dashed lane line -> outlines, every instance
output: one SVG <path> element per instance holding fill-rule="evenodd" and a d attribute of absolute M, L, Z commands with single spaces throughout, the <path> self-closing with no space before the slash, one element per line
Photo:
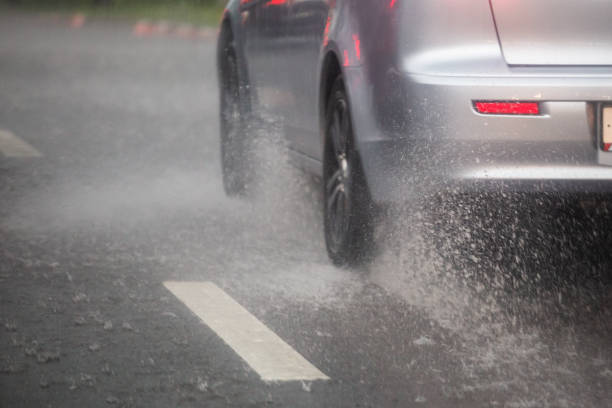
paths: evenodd
<path fill-rule="evenodd" d="M 4 156 L 9 157 L 25 158 L 32 157 L 40 157 L 43 155 L 32 146 L 9 131 L 0 129 L 0 151 Z"/>
<path fill-rule="evenodd" d="M 327 376 L 314 366 L 221 289 L 211 282 L 164 282 L 164 286 L 169 290 L 221 338 L 266 382 L 329 380 Z"/>

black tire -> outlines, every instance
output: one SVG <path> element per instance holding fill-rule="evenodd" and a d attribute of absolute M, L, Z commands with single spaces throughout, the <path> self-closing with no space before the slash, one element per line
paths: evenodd
<path fill-rule="evenodd" d="M 250 149 L 247 133 L 250 108 L 249 110 L 247 88 L 240 80 L 238 63 L 233 43 L 229 39 L 221 43 L 223 44 L 219 51 L 220 85 L 220 125 L 221 159 L 223 182 L 224 190 L 228 196 L 241 196 L 247 192 L 251 179 L 251 158 L 249 154 Z"/>
<path fill-rule="evenodd" d="M 373 209 L 372 201 L 365 180 L 359 156 L 354 142 L 349 105 L 342 77 L 340 75 L 334 82 L 328 102 L 326 116 L 323 171 L 324 209 L 324 228 L 327 251 L 330 258 L 336 266 L 357 266 L 369 260 L 372 250 L 373 223 L 372 219 Z"/>

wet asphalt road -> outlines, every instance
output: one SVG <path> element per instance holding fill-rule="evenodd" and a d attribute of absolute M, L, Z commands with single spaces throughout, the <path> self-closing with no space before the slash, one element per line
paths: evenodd
<path fill-rule="evenodd" d="M 72 30 L 64 18 L 0 15 L 0 129 L 9 131 L 41 152 L 41 158 L 0 157 L 0 407 L 88 406 L 179 407 L 391 407 L 424 406 L 447 407 L 604 407 L 612 405 L 612 302 L 610 274 L 608 213 L 599 197 L 581 207 L 573 202 L 541 207 L 538 198 L 527 204 L 520 200 L 499 214 L 504 205 L 476 203 L 477 214 L 451 203 L 441 206 L 444 215 L 432 221 L 415 210 L 409 223 L 402 215 L 378 229 L 383 245 L 375 262 L 361 270 L 342 270 L 329 265 L 323 243 L 317 187 L 313 181 L 287 166 L 274 129 L 266 130 L 269 143 L 260 150 L 263 179 L 257 195 L 243 201 L 225 198 L 220 181 L 214 40 L 168 36 L 136 37 L 124 22 L 94 21 Z M 331 379 L 324 381 L 264 382 L 234 351 L 163 286 L 164 281 L 213 282 Z M 436 225 L 445 218 L 456 221 L 452 227 Z"/>

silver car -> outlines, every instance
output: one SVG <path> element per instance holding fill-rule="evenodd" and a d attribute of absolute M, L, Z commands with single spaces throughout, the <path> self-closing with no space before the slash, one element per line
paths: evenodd
<path fill-rule="evenodd" d="M 230 0 L 219 28 L 218 59 L 220 85 L 222 165 L 227 194 L 243 193 L 249 182 L 248 154 L 249 136 L 245 125 L 254 112 L 266 112 L 281 117 L 293 162 L 323 178 L 325 236 L 329 255 L 335 264 L 355 263 L 369 246 L 372 230 L 372 209 L 379 204 L 402 201 L 422 188 L 464 190 L 612 191 L 612 0 Z"/>

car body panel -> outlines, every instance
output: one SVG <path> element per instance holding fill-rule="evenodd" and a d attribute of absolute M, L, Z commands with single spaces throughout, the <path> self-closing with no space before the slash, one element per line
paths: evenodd
<path fill-rule="evenodd" d="M 429 188 L 507 188 L 553 190 L 567 188 L 590 190 L 612 189 L 612 153 L 602 151 L 598 137 L 598 113 L 604 104 L 612 103 L 612 68 L 607 66 L 580 65 L 566 66 L 515 66 L 508 63 L 497 33 L 490 3 L 485 0 L 270 0 L 258 3 L 261 8 L 286 7 L 285 11 L 270 15 L 263 27 L 255 25 L 256 33 L 241 33 L 248 49 L 244 64 L 258 109 L 283 123 L 294 163 L 320 175 L 323 146 L 322 122 L 325 102 L 326 62 L 332 57 L 338 61 L 345 83 L 352 115 L 354 136 L 372 198 L 378 202 L 404 200 L 415 188 L 425 185 Z M 534 117 L 478 114 L 473 107 L 473 101 L 534 101 L 540 103 L 542 114 Z M 228 5 L 228 17 L 236 21 L 232 25 L 239 32 L 249 20 L 233 0 Z"/>
<path fill-rule="evenodd" d="M 604 0 L 490 0 L 494 14 L 499 36 L 506 62 L 513 65 L 612 65 L 612 2 Z"/>

